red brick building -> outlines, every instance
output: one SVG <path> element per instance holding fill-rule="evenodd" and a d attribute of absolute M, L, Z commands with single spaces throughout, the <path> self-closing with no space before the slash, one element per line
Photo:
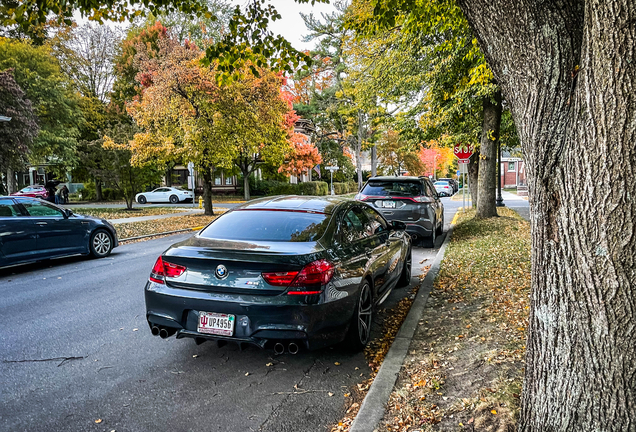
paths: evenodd
<path fill-rule="evenodd" d="M 521 157 L 513 157 L 510 152 L 502 152 L 501 163 L 501 188 L 516 188 L 520 186 L 527 186 L 527 181 L 525 163 Z"/>

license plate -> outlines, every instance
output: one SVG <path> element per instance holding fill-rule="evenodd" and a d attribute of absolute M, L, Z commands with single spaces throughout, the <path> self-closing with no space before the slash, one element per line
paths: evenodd
<path fill-rule="evenodd" d="M 204 312 L 200 312 L 199 316 L 198 331 L 199 333 L 213 334 L 227 336 L 232 336 L 234 330 L 235 316 L 226 314 Z"/>
<path fill-rule="evenodd" d="M 383 201 L 382 203 L 382 207 L 385 208 L 395 208 L 396 206 L 394 201 Z"/>

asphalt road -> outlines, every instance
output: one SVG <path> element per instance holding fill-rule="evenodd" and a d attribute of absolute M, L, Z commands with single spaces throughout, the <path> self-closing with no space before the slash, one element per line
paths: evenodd
<path fill-rule="evenodd" d="M 191 340 L 162 339 L 151 336 L 144 317 L 143 287 L 156 257 L 172 243 L 188 236 L 178 235 L 119 247 L 106 259 L 69 258 L 9 269 L 0 273 L 0 401 L 0 431 L 215 431 L 324 431 L 341 417 L 346 409 L 344 394 L 368 376 L 369 368 L 362 354 L 351 354 L 337 348 L 275 356 L 273 352 L 250 348 L 241 351 L 233 344 L 219 348 L 211 342 L 198 346 Z M 432 258 L 437 250 L 415 248 L 413 257 L 414 267 L 423 260 Z M 406 293 L 405 289 L 396 289 L 381 309 L 391 309 Z M 457 205 L 446 199 L 446 226 L 450 223 Z M 375 329 L 376 335 L 383 316 L 379 313 Z M 439 248 L 444 236 L 436 241 Z"/>

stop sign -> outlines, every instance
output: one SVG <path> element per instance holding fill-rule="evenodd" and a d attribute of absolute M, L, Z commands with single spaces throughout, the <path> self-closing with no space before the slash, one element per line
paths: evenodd
<path fill-rule="evenodd" d="M 460 159 L 460 160 L 469 159 L 472 155 L 474 152 L 474 145 L 472 144 L 467 144 L 459 143 L 455 145 L 454 150 L 454 155 Z"/>

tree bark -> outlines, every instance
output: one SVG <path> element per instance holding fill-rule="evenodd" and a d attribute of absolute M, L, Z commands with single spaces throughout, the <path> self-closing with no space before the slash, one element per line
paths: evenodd
<path fill-rule="evenodd" d="M 15 177 L 15 173 L 13 169 L 8 167 L 7 172 L 7 194 L 10 195 L 11 193 L 15 193 L 17 191 L 17 187 Z"/>
<path fill-rule="evenodd" d="M 214 211 L 212 201 L 212 176 L 211 169 L 208 167 L 202 169 L 203 179 L 203 195 L 204 215 L 214 215 Z"/>
<path fill-rule="evenodd" d="M 532 241 L 532 284 L 531 309 L 519 431 L 634 431 L 636 427 L 636 353 L 634 342 L 636 322 L 636 146 L 636 4 L 631 0 L 568 0 L 549 2 L 534 0 L 458 0 L 474 30 L 494 75 L 511 107 L 526 159 L 530 196 Z"/>
<path fill-rule="evenodd" d="M 165 182 L 167 187 L 172 187 L 172 167 L 168 167 L 166 170 L 165 175 Z"/>
<path fill-rule="evenodd" d="M 249 178 L 250 173 L 249 170 L 244 170 L 242 167 L 241 170 L 243 175 L 244 193 L 244 198 L 246 201 L 251 199 L 250 189 Z"/>
<path fill-rule="evenodd" d="M 102 181 L 99 179 L 95 179 L 96 201 L 98 201 L 98 202 L 103 200 L 102 193 Z"/>
<path fill-rule="evenodd" d="M 478 190 L 476 217 L 481 218 L 498 217 L 496 206 L 496 185 L 497 151 L 499 139 L 502 109 L 501 100 L 501 91 L 496 91 L 492 98 L 487 96 L 483 100 L 483 120 L 479 162 L 478 182 L 477 186 Z"/>
<path fill-rule="evenodd" d="M 363 136 L 363 116 L 362 111 L 358 111 L 358 129 L 356 146 L 355 150 L 357 174 L 358 180 L 358 190 L 361 190 L 363 185 L 363 179 L 362 166 L 361 155 Z"/>
<path fill-rule="evenodd" d="M 477 205 L 479 193 L 478 182 L 480 165 L 479 164 L 480 150 L 476 150 L 469 160 L 468 169 L 468 180 L 470 188 L 469 189 L 471 201 L 471 206 L 473 207 Z"/>
<path fill-rule="evenodd" d="M 371 176 L 374 177 L 377 175 L 377 145 L 374 145 L 371 149 Z"/>

